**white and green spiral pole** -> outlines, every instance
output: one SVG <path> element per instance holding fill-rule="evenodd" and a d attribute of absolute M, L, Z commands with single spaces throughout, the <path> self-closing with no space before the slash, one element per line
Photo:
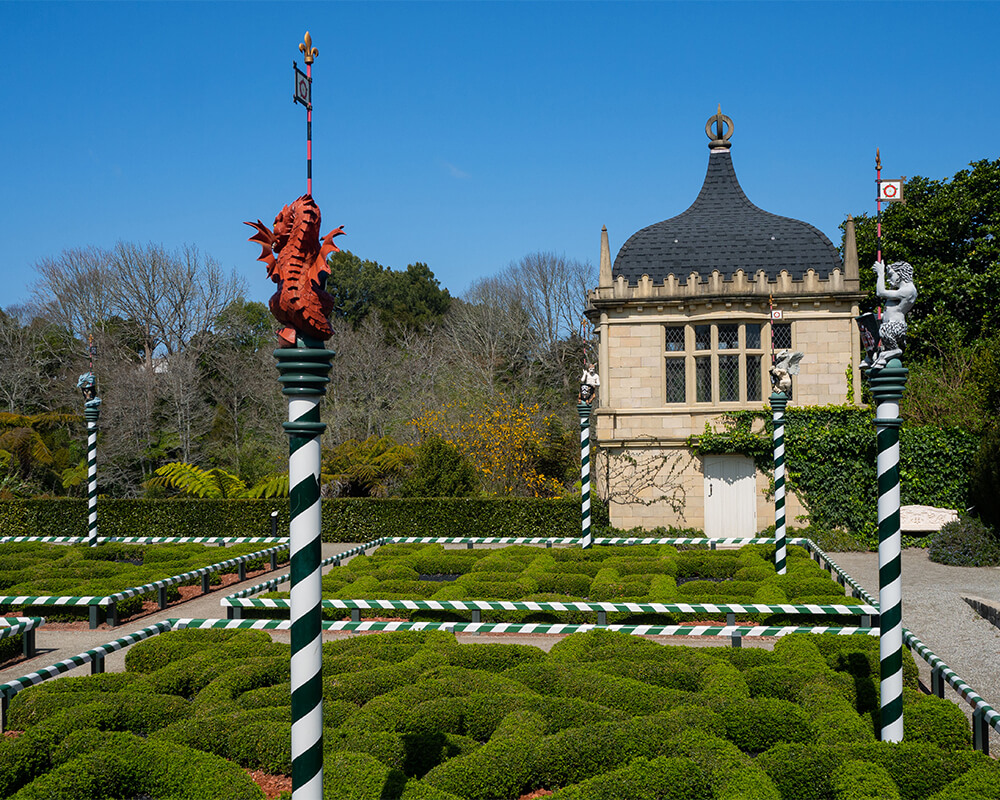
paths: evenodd
<path fill-rule="evenodd" d="M 897 742 L 903 740 L 903 681 L 902 658 L 903 636 L 901 602 L 901 536 L 900 513 L 899 436 L 902 420 L 899 415 L 899 407 L 908 374 L 899 359 L 893 358 L 881 369 L 869 373 L 870 388 L 876 404 L 877 468 L 878 497 L 877 502 L 878 530 L 880 657 L 880 713 L 882 741 Z"/>
<path fill-rule="evenodd" d="M 773 415 L 773 435 L 775 526 L 775 544 L 774 561 L 777 574 L 786 574 L 787 568 L 785 489 L 785 459 L 784 436 L 785 414 L 788 398 L 784 392 L 773 392 L 769 398 Z"/>
<path fill-rule="evenodd" d="M 84 397 L 84 417 L 87 427 L 88 440 L 87 446 L 88 488 L 88 534 L 87 539 L 89 547 L 96 547 L 98 542 L 97 495 L 97 437 L 101 400 L 97 395 L 97 388 L 96 379 L 92 370 L 79 376 L 78 386 Z"/>
<path fill-rule="evenodd" d="M 320 438 L 326 426 L 320 419 L 320 404 L 328 382 L 334 353 L 326 349 L 323 342 L 299 336 L 295 346 L 275 350 L 283 393 L 288 398 L 289 420 L 282 425 L 289 437 L 290 554 L 291 680 L 292 721 L 291 740 L 293 797 L 297 800 L 321 800 L 323 779 L 322 694 L 321 559 Z"/>
<path fill-rule="evenodd" d="M 593 544 L 593 535 L 591 527 L 590 474 L 590 423 L 591 407 L 589 403 L 579 402 L 577 406 L 580 424 L 581 470 L 581 544 L 582 548 L 590 548 Z"/>

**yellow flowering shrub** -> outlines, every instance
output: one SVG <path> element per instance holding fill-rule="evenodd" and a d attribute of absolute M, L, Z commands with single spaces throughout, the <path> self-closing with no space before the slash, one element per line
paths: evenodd
<path fill-rule="evenodd" d="M 483 487 L 489 494 L 543 497 L 559 496 L 563 490 L 560 482 L 539 472 L 536 467 L 537 445 L 543 438 L 548 417 L 543 416 L 538 405 L 515 404 L 501 397 L 491 407 L 474 407 L 453 403 L 443 407 L 428 409 L 412 422 L 422 439 L 436 435 L 454 446 L 466 456 L 480 475 Z"/>

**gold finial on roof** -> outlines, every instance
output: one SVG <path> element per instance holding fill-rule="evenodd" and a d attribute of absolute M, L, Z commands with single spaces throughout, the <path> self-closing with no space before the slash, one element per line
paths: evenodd
<path fill-rule="evenodd" d="M 710 140 L 709 147 L 712 149 L 719 148 L 723 148 L 727 149 L 731 147 L 730 139 L 734 130 L 734 125 L 731 118 L 721 113 L 721 102 L 718 107 L 717 114 L 709 118 L 705 128 L 706 134 Z"/>
<path fill-rule="evenodd" d="M 308 65 L 313 63 L 315 58 L 319 53 L 318 49 L 312 47 L 312 40 L 309 31 L 306 31 L 304 38 L 304 42 L 299 44 L 299 50 L 303 53 L 305 63 Z"/>

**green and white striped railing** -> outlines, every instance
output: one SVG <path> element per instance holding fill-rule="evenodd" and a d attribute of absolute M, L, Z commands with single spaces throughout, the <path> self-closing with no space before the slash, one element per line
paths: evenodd
<path fill-rule="evenodd" d="M 92 665 L 92 673 L 104 672 L 104 658 L 108 655 L 150 637 L 171 630 L 171 621 L 165 620 L 128 635 L 86 651 L 7 682 L 0 685 L 0 731 L 6 728 L 7 711 L 11 698 L 22 690 L 59 676 L 88 663 Z"/>
<path fill-rule="evenodd" d="M 159 591 L 164 591 L 169 587 L 196 578 L 201 578 L 203 591 L 208 592 L 207 580 L 211 574 L 235 566 L 241 571 L 248 561 L 277 555 L 289 549 L 285 544 L 230 559 L 201 568 L 135 587 L 130 587 L 106 596 L 42 596 L 20 595 L 0 595 L 0 605 L 17 607 L 50 606 L 75 607 L 91 607 L 91 627 L 96 628 L 98 623 L 96 611 L 98 607 L 108 607 L 108 623 L 113 626 L 117 623 L 114 612 L 114 607 L 119 601 L 132 597 Z M 165 597 L 161 597 L 161 606 L 165 604 Z"/>
<path fill-rule="evenodd" d="M 903 642 L 924 659 L 932 667 L 931 684 L 932 693 L 940 697 L 944 697 L 944 683 L 950 686 L 973 708 L 973 743 L 975 748 L 988 753 L 989 749 L 988 726 L 1000 733 L 1000 714 L 966 683 L 941 659 L 937 656 L 915 635 L 907 629 L 903 628 Z"/>
<path fill-rule="evenodd" d="M 289 581 L 291 576 L 289 572 L 276 577 L 229 595 L 224 599 L 247 597 L 259 593 L 273 590 L 278 586 Z M 331 566 L 339 566 L 340 561 L 364 552 L 383 543 L 384 539 L 378 539 L 371 542 L 363 544 L 324 559 L 320 563 L 320 567 Z"/>
<path fill-rule="evenodd" d="M 797 633 L 878 636 L 877 628 L 826 626 L 747 626 L 725 625 L 616 625 L 541 623 L 492 623 L 409 621 L 323 621 L 323 630 L 330 632 L 359 632 L 443 630 L 460 633 L 568 634 L 596 630 L 610 630 L 639 636 L 778 637 Z M 290 620 L 240 620 L 178 619 L 173 621 L 176 628 L 286 630 L 292 626 Z"/>
<path fill-rule="evenodd" d="M 155 536 L 123 537 L 111 537 L 101 536 L 97 538 L 98 544 L 111 542 L 137 544 L 195 543 L 225 545 L 230 544 L 278 544 L 288 542 L 287 537 L 159 537 Z M 0 543 L 37 542 L 60 544 L 89 544 L 89 537 L 70 536 L 62 537 L 40 536 L 10 536 L 0 538 Z"/>
<path fill-rule="evenodd" d="M 832 571 L 836 573 L 841 579 L 845 588 L 850 587 L 852 595 L 877 608 L 878 604 L 876 599 L 869 594 L 862 586 L 841 567 L 834 562 L 825 552 L 809 539 L 801 539 L 797 538 L 789 540 L 793 544 L 799 544 L 804 546 L 812 552 L 817 559 L 826 563 Z"/>
<path fill-rule="evenodd" d="M 830 616 L 850 615 L 875 617 L 878 613 L 877 607 L 867 605 L 823 604 L 695 603 L 664 603 L 556 601 L 528 601 L 444 600 L 324 599 L 322 607 L 348 610 L 467 611 L 523 611 L 659 613 L 700 614 L 776 614 Z M 234 607 L 284 609 L 289 607 L 289 600 L 240 598 L 231 595 L 222 599 L 222 605 Z"/>

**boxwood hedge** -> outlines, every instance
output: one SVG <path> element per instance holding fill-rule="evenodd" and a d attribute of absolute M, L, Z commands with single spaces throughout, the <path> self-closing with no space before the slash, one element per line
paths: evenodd
<path fill-rule="evenodd" d="M 539 530 L 556 537 L 579 537 L 580 499 L 486 498 L 338 498 L 323 501 L 322 536 L 326 542 L 368 541 L 385 536 L 468 536 L 472 530 L 478 536 L 539 536 Z M 180 530 L 187 536 L 270 536 L 272 512 L 277 511 L 279 531 L 287 533 L 289 509 L 288 499 L 232 500 L 191 499 L 106 499 L 100 501 L 100 533 L 107 537 L 176 536 Z M 71 498 L 0 500 L 0 529 L 8 536 L 52 536 L 87 535 L 87 500 Z M 598 502 L 593 505 L 594 524 L 608 525 L 606 506 Z"/>
<path fill-rule="evenodd" d="M 490 643 L 460 644 L 450 633 L 414 631 L 340 639 L 323 645 L 325 799 L 370 800 L 511 800 L 543 788 L 558 797 L 594 800 L 692 798 L 735 800 L 834 800 L 865 797 L 948 800 L 999 796 L 1000 766 L 969 747 L 968 722 L 950 702 L 917 694 L 915 676 L 907 672 L 904 708 L 907 740 L 900 744 L 877 743 L 865 697 L 855 691 L 855 678 L 869 663 L 869 638 L 797 635 L 781 639 L 773 651 L 662 646 L 644 639 L 600 629 L 562 639 L 547 653 L 532 646 Z M 160 635 L 130 649 L 124 674 L 61 679 L 24 690 L 11 701 L 10 722 L 24 731 L 19 737 L 0 739 L 0 796 L 22 798 L 74 797 L 261 798 L 242 769 L 290 773 L 290 699 L 287 645 L 273 643 L 263 631 L 188 631 Z"/>

